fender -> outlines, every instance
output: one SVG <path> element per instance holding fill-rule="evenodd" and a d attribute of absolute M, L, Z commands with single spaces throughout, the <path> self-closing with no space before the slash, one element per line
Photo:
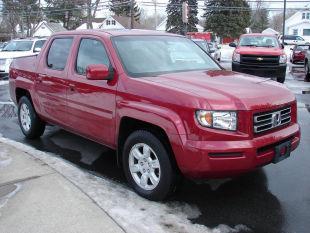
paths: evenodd
<path fill-rule="evenodd" d="M 176 113 L 169 109 L 159 106 L 148 103 L 139 102 L 133 101 L 119 101 L 116 104 L 117 113 L 116 111 L 116 141 L 117 141 L 120 124 L 122 117 L 129 117 L 149 123 L 157 126 L 162 128 L 166 133 L 169 138 L 175 135 L 179 135 L 184 143 L 186 139 L 186 133 L 185 128 L 180 117 Z"/>

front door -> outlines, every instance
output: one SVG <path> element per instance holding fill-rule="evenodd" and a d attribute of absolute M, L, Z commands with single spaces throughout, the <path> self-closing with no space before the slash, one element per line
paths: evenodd
<path fill-rule="evenodd" d="M 113 67 L 110 61 L 108 53 L 105 47 L 104 42 L 100 37 L 90 36 L 85 37 L 81 36 L 75 50 L 75 56 L 73 55 L 76 59 L 71 61 L 71 66 L 68 74 L 69 88 L 67 97 L 68 115 L 68 120 L 71 129 L 92 139 L 107 145 L 114 145 L 115 137 L 115 110 L 116 80 L 109 81 L 103 80 L 88 80 L 86 77 L 86 69 L 89 64 L 104 64 L 111 68 Z"/>

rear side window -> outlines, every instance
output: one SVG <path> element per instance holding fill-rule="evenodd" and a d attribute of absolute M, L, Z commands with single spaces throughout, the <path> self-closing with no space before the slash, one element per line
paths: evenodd
<path fill-rule="evenodd" d="M 100 41 L 93 39 L 82 39 L 80 43 L 76 64 L 76 71 L 78 74 L 85 75 L 87 66 L 93 64 L 103 64 L 109 67 L 110 63 L 105 49 L 103 45 Z"/>
<path fill-rule="evenodd" d="M 59 70 L 64 70 L 65 66 L 66 66 L 67 60 L 70 50 L 72 44 L 73 38 L 58 38 L 53 41 L 50 47 L 47 58 L 47 66 L 52 69 Z"/>

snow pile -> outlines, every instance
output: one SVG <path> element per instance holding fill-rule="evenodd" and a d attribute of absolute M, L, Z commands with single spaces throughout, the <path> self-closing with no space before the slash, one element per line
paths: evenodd
<path fill-rule="evenodd" d="M 5 149 L 3 150 L 1 150 L 0 153 L 0 169 L 6 167 L 12 162 L 12 158 L 8 155 L 8 151 Z"/>
<path fill-rule="evenodd" d="M 192 218 L 196 218 L 201 214 L 199 210 L 196 206 L 192 206 L 185 203 L 175 202 L 166 204 L 149 201 L 139 196 L 125 186 L 108 179 L 101 178 L 88 173 L 66 162 L 60 158 L 56 157 L 23 144 L 1 137 L 0 141 L 13 146 L 41 160 L 46 163 L 69 180 L 78 187 L 98 205 L 121 226 L 128 232 L 187 232 L 221 233 L 236 232 L 243 230 L 249 230 L 245 225 L 238 225 L 233 228 L 224 225 L 220 225 L 214 229 L 210 229 L 202 225 L 194 224 L 188 219 Z"/>
<path fill-rule="evenodd" d="M 233 47 L 228 46 L 230 45 L 224 44 L 223 44 L 221 48 L 221 60 L 227 60 L 231 61 L 232 59 L 232 55 L 234 51 L 235 48 Z"/>

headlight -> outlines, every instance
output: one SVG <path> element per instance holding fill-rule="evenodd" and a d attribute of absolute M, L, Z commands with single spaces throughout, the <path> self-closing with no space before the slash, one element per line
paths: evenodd
<path fill-rule="evenodd" d="M 240 54 L 236 52 L 234 52 L 233 55 L 232 60 L 235 62 L 240 62 Z"/>
<path fill-rule="evenodd" d="M 197 110 L 195 116 L 196 114 L 196 118 L 200 125 L 211 128 L 221 129 L 235 131 L 237 128 L 237 113 L 232 111 L 213 111 Z"/>
<path fill-rule="evenodd" d="M 279 64 L 280 62 L 280 64 L 284 64 L 287 63 L 287 56 L 284 54 L 280 56 Z"/>

